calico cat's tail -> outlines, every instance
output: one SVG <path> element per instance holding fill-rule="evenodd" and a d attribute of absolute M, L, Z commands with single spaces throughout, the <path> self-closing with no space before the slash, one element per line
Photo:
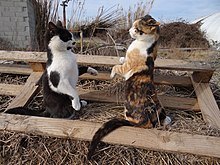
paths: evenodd
<path fill-rule="evenodd" d="M 89 147 L 87 156 L 88 160 L 90 160 L 97 146 L 102 139 L 104 137 L 113 131 L 120 127 L 125 126 L 133 126 L 133 124 L 127 120 L 123 119 L 119 119 L 115 118 L 116 119 L 113 119 L 103 124 L 104 125 L 100 128 L 98 130 L 93 137 L 93 138 Z"/>
<path fill-rule="evenodd" d="M 46 117 L 50 117 L 47 115 L 50 115 L 46 113 L 45 110 L 36 110 L 38 111 L 34 110 L 31 110 L 27 108 L 23 107 L 17 107 L 15 108 L 9 109 L 4 112 L 4 113 L 11 114 L 25 115 L 32 116 Z"/>

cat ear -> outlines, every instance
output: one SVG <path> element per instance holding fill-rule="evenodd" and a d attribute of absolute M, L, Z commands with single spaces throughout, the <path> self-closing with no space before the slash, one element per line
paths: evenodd
<path fill-rule="evenodd" d="M 49 26 L 48 26 L 50 31 L 55 32 L 57 30 L 57 26 L 52 22 L 49 22 Z"/>
<path fill-rule="evenodd" d="M 62 23 L 59 19 L 56 24 L 57 27 L 59 27 L 63 28 Z"/>

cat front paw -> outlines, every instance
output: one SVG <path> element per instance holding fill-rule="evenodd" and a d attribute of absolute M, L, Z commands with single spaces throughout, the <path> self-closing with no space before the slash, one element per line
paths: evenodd
<path fill-rule="evenodd" d="M 88 67 L 87 72 L 88 73 L 95 76 L 98 75 L 98 71 L 95 69 L 91 67 Z"/>
<path fill-rule="evenodd" d="M 72 102 L 72 107 L 77 111 L 79 111 L 81 107 L 81 105 L 79 99 L 73 99 Z"/>
<path fill-rule="evenodd" d="M 169 116 L 166 116 L 166 117 L 163 122 L 163 125 L 166 126 L 171 124 L 172 120 Z"/>
<path fill-rule="evenodd" d="M 88 104 L 87 101 L 83 100 L 80 100 L 82 108 L 83 107 L 84 107 Z"/>
<path fill-rule="evenodd" d="M 125 61 L 125 57 L 120 57 L 119 61 L 122 65 Z"/>

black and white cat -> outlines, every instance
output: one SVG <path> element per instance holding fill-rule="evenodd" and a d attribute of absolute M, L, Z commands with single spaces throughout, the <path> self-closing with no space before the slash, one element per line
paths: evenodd
<path fill-rule="evenodd" d="M 90 67 L 86 67 L 84 66 L 78 67 L 76 54 L 72 52 L 73 45 L 76 44 L 72 34 L 67 30 L 61 27 L 60 25 L 58 26 L 51 22 L 49 22 L 48 29 L 45 37 L 45 41 L 48 46 L 47 53 L 48 60 L 46 69 L 41 79 L 43 88 L 43 96 L 45 111 L 39 113 L 31 111 L 22 107 L 15 108 L 7 110 L 6 113 L 17 114 L 29 115 L 44 116 L 62 118 L 70 118 L 74 117 L 75 111 L 80 110 L 81 106 L 85 106 L 87 104 L 86 101 L 80 101 L 79 96 L 77 92 L 76 87 L 78 80 L 78 76 L 84 73 L 89 73 L 93 75 L 97 75 L 98 73 L 96 70 Z"/>

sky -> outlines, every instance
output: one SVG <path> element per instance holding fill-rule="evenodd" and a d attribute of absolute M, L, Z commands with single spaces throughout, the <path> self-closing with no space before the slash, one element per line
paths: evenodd
<path fill-rule="evenodd" d="M 151 15 L 158 20 L 166 22 L 174 21 L 180 19 L 184 20 L 188 22 L 192 21 L 199 18 L 218 12 L 220 12 L 220 0 L 154 0 L 154 2 L 152 8 L 150 12 Z M 84 17 L 95 17 L 97 14 L 98 9 L 103 6 L 104 6 L 105 10 L 111 7 L 119 5 L 120 6 L 124 8 L 122 9 L 128 10 L 129 6 L 133 8 L 135 4 L 142 2 L 148 2 L 151 0 L 142 1 L 144 0 L 85 0 L 84 3 L 84 9 L 83 13 L 82 13 Z M 69 13 L 72 7 L 73 9 L 73 5 L 71 3 L 81 0 L 71 0 L 67 9 Z"/>

